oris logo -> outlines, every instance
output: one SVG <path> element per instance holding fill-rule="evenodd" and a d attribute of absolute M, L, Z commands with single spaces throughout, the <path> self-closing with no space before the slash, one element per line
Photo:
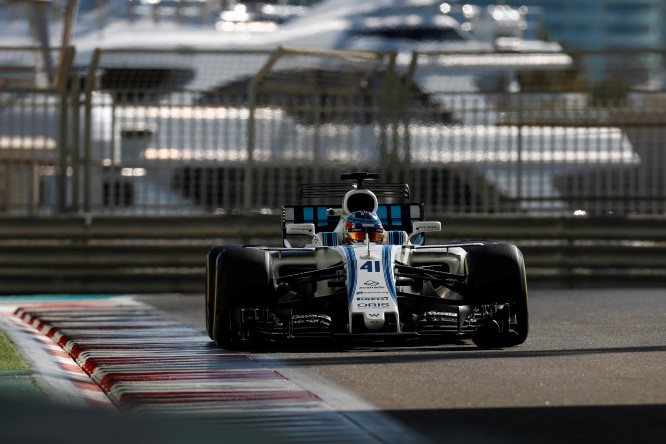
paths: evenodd
<path fill-rule="evenodd" d="M 387 303 L 381 303 L 377 302 L 377 303 L 373 302 L 370 302 L 366 303 L 357 303 L 357 307 L 360 308 L 375 308 L 373 309 L 382 308 L 389 308 L 391 304 Z"/>

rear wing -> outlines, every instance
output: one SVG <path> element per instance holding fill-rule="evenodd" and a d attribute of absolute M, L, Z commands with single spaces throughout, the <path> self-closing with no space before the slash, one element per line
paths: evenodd
<path fill-rule="evenodd" d="M 352 188 L 348 183 L 318 183 L 316 184 L 301 184 L 298 188 L 298 196 L 299 200 L 324 198 L 329 199 L 333 197 L 344 197 Z M 386 201 L 390 199 L 395 202 L 398 201 L 405 202 L 410 196 L 410 190 L 408 184 L 386 183 L 373 183 L 370 189 L 375 196 Z"/>
<path fill-rule="evenodd" d="M 340 220 L 339 212 L 328 211 L 332 209 L 339 209 L 339 206 L 323 205 L 289 205 L 282 208 L 282 227 L 283 239 L 286 239 L 286 224 L 297 223 L 310 223 L 314 224 L 316 233 L 323 232 L 330 232 L 334 231 Z M 424 221 L 424 203 L 405 203 L 403 204 L 378 204 L 377 215 L 380 219 L 385 230 L 390 231 L 394 230 L 412 233 L 413 221 Z"/>

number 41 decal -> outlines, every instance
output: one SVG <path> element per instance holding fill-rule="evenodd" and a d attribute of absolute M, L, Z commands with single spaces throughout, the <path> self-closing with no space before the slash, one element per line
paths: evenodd
<path fill-rule="evenodd" d="M 368 272 L 380 272 L 380 261 L 366 261 L 361 267 L 360 265 L 360 269 L 365 270 Z M 374 264 L 374 269 L 373 267 Z"/>

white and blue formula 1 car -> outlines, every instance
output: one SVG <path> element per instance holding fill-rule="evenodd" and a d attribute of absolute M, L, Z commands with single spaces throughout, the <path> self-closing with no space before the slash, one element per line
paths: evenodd
<path fill-rule="evenodd" d="M 480 347 L 508 347 L 524 343 L 528 334 L 528 297 L 524 262 L 520 250 L 514 245 L 492 242 L 460 242 L 425 246 L 424 233 L 442 230 L 440 221 L 424 221 L 424 204 L 401 202 L 409 199 L 409 187 L 403 184 L 377 184 L 369 190 L 363 181 L 378 180 L 377 173 L 348 173 L 342 175 L 343 184 L 303 184 L 298 195 L 304 199 L 342 198 L 342 207 L 315 204 L 284 206 L 282 221 L 284 247 L 212 247 L 208 253 L 206 272 L 206 326 L 208 335 L 221 347 L 231 349 L 253 348 L 270 342 L 302 338 L 435 339 L 470 339 Z M 295 238 L 307 239 L 302 247 L 291 246 Z M 379 205 L 378 196 L 393 203 Z"/>

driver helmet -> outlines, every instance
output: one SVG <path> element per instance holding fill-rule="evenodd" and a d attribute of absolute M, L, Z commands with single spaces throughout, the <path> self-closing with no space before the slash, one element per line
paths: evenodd
<path fill-rule="evenodd" d="M 384 238 L 384 229 L 377 215 L 369 211 L 355 211 L 347 217 L 344 230 L 344 242 L 348 244 L 365 241 L 367 235 L 369 242 L 382 242 Z"/>

